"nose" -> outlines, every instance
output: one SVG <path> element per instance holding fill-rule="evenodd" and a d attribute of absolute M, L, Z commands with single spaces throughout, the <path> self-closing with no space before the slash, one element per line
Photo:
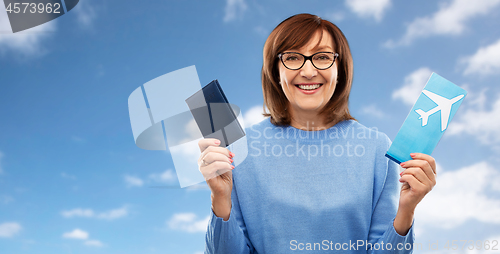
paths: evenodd
<path fill-rule="evenodd" d="M 304 65 L 301 69 L 301 70 L 300 74 L 304 77 L 308 79 L 310 79 L 316 76 L 317 74 L 317 70 L 312 64 L 311 60 L 308 59 L 304 64 Z"/>

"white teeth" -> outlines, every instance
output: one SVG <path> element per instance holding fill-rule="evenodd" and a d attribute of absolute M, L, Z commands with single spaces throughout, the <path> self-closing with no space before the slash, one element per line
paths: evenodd
<path fill-rule="evenodd" d="M 316 89 L 320 87 L 320 84 L 316 84 L 312 85 L 299 85 L 299 88 L 305 90 L 312 90 Z"/>

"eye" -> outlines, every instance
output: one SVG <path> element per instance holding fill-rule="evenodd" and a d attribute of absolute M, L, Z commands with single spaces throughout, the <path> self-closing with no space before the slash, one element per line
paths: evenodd
<path fill-rule="evenodd" d="M 331 58 L 332 57 L 327 54 L 319 54 L 314 57 L 314 58 L 318 60 L 330 60 Z"/>
<path fill-rule="evenodd" d="M 294 53 L 286 53 L 284 54 L 283 55 L 283 60 L 287 62 L 298 62 L 302 61 L 303 57 L 301 55 Z"/>

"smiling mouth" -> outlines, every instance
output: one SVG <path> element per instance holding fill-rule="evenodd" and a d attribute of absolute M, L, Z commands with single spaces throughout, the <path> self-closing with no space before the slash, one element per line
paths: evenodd
<path fill-rule="evenodd" d="M 315 90 L 322 86 L 324 84 L 316 84 L 306 85 L 298 84 L 300 85 L 295 85 L 297 88 L 308 91 Z"/>

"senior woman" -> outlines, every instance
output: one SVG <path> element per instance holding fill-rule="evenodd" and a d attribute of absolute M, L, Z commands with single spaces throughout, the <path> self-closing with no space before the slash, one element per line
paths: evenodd
<path fill-rule="evenodd" d="M 391 142 L 385 134 L 366 127 L 356 121 L 349 113 L 348 102 L 353 72 L 352 58 L 347 40 L 339 28 L 330 22 L 309 14 L 297 14 L 283 21 L 272 31 L 265 44 L 263 54 L 262 85 L 265 105 L 270 112 L 263 114 L 269 117 L 247 129 L 248 156 L 236 168 L 231 165 L 233 156 L 239 156 L 220 146 L 220 141 L 215 139 L 204 139 L 199 142 L 201 153 L 198 163 L 210 189 L 212 202 L 211 216 L 206 235 L 206 253 L 240 254 L 245 253 L 293 253 L 301 250 L 326 252 L 339 251 L 350 253 L 411 253 L 414 240 L 413 216 L 416 206 L 435 184 L 435 161 L 431 156 L 417 153 L 412 155 L 413 160 L 402 163 L 403 171 L 399 173 L 400 167 L 384 156 Z"/>

